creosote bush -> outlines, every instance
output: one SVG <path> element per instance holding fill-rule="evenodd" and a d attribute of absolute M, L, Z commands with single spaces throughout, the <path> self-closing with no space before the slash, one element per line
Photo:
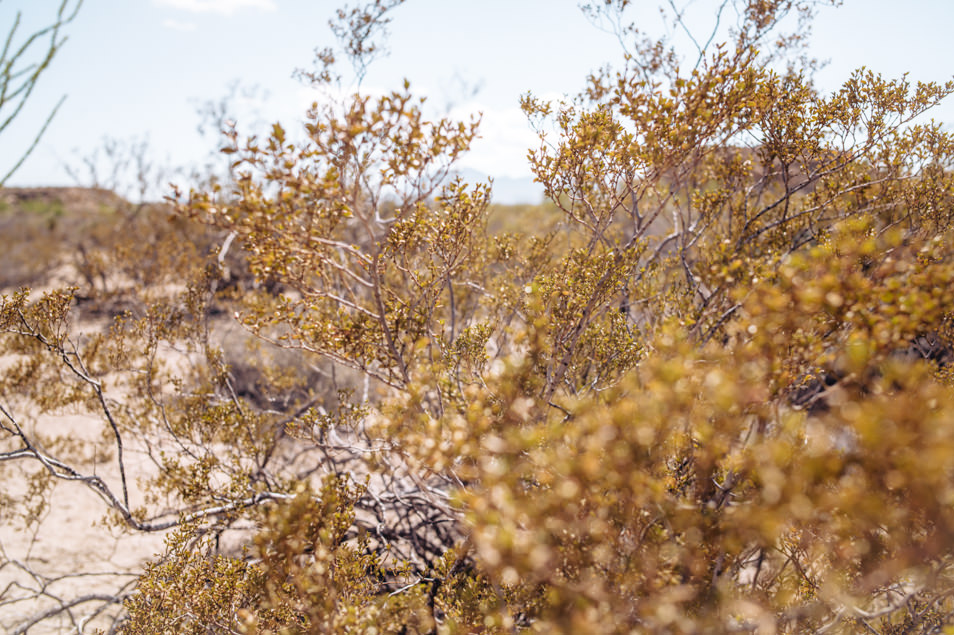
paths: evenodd
<path fill-rule="evenodd" d="M 527 95 L 522 107 L 541 135 L 529 163 L 546 192 L 544 231 L 494 217 L 490 186 L 448 178 L 478 133 L 479 122 L 434 117 L 408 84 L 377 98 L 341 89 L 334 51 L 321 51 L 317 70 L 299 74 L 327 92 L 308 112 L 300 138 L 276 124 L 267 140 L 228 131 L 233 173 L 227 184 L 173 196 L 177 223 L 202 223 L 205 246 L 182 246 L 173 284 L 99 333 L 77 333 L 71 291 L 5 295 L 1 308 L 4 468 L 29 484 L 3 504 L 27 525 L 43 522 L 42 506 L 58 483 L 79 483 L 99 495 L 117 532 L 167 532 L 166 547 L 130 585 L 38 614 L 73 619 L 91 602 L 115 633 L 480 632 L 831 632 L 938 633 L 954 629 L 954 391 L 954 229 L 951 225 L 954 140 L 941 126 L 917 118 L 954 90 L 954 83 L 913 85 L 860 69 L 828 96 L 815 88 L 804 48 L 811 17 L 823 2 L 784 0 L 715 3 L 738 26 L 714 35 L 685 66 L 670 42 L 625 26 L 627 0 L 588 4 L 591 18 L 615 25 L 628 50 L 621 67 L 593 73 L 578 96 L 556 104 Z M 374 40 L 400 2 L 376 2 L 340 12 L 333 28 L 359 77 L 382 44 Z M 218 339 L 230 314 L 274 352 L 236 361 L 236 347 Z M 55 416 L 65 411 L 93 415 L 103 431 L 95 443 L 55 434 Z M 224 277 L 227 255 L 247 283 L 231 284 Z M 683 13 L 669 4 L 674 28 L 686 29 Z M 132 474 L 131 453 L 146 464 Z"/>

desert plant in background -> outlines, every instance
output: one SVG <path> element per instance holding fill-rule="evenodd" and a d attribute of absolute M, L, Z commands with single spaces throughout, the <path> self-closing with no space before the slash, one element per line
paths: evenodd
<path fill-rule="evenodd" d="M 542 135 L 529 160 L 557 219 L 550 232 L 496 230 L 488 186 L 447 178 L 474 138 L 479 121 L 458 122 L 432 113 L 407 83 L 379 98 L 361 94 L 360 80 L 397 3 L 378 1 L 338 12 L 335 31 L 359 81 L 345 91 L 333 50 L 319 52 L 317 70 L 300 75 L 327 91 L 306 115 L 303 138 L 276 124 L 267 140 L 230 132 L 231 179 L 173 197 L 179 222 L 204 224 L 209 247 L 193 248 L 165 287 L 99 333 L 78 334 L 71 322 L 72 292 L 7 296 L 2 306 L 4 467 L 24 485 L 3 506 L 29 526 L 41 524 L 58 482 L 72 481 L 97 493 L 115 524 L 132 535 L 168 531 L 165 550 L 138 577 L 112 580 L 112 590 L 41 609 L 40 619 L 108 613 L 111 632 L 556 632 L 939 632 L 954 625 L 952 564 L 954 275 L 951 246 L 952 137 L 938 125 L 914 120 L 954 90 L 954 84 L 912 84 L 859 70 L 828 96 L 814 86 L 804 38 L 821 1 L 715 2 L 717 21 L 685 63 L 670 42 L 626 25 L 627 1 L 591 3 L 584 10 L 615 29 L 627 51 L 621 67 L 594 73 L 578 96 L 556 104 L 527 95 L 522 107 Z M 85 440 L 50 433 L 51 415 L 77 411 L 95 414 L 103 436 Z M 240 361 L 225 317 L 234 314 L 261 348 Z M 223 278 L 225 253 L 238 253 L 256 284 L 232 286 Z M 35 601 L 46 592 L 39 562 L 27 562 L 34 581 L 3 601 Z M 688 29 L 683 9 L 664 6 L 675 32 Z"/>
<path fill-rule="evenodd" d="M 18 11 L 6 35 L 0 59 L 0 134 L 6 131 L 15 121 L 29 100 L 40 78 L 47 69 L 66 41 L 63 30 L 76 16 L 82 4 L 82 0 L 62 0 L 50 24 L 22 37 L 21 28 L 22 13 Z M 0 188 L 15 173 L 34 149 L 65 98 L 54 107 L 29 146 L 14 158 L 13 165 L 5 169 L 0 178 Z"/>

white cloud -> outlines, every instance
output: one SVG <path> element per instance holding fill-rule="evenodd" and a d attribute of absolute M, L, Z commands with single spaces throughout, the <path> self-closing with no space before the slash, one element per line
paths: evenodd
<path fill-rule="evenodd" d="M 167 19 L 162 22 L 162 26 L 174 30 L 185 32 L 194 31 L 197 27 L 196 23 L 188 22 L 182 22 L 171 19 Z"/>
<path fill-rule="evenodd" d="M 473 143 L 470 151 L 461 160 L 461 166 L 481 171 L 494 176 L 520 178 L 525 178 L 531 175 L 527 155 L 528 149 L 539 147 L 539 139 L 528 123 L 525 115 L 519 107 L 501 108 L 490 108 L 475 102 L 459 106 L 451 112 L 451 116 L 466 121 L 472 113 L 481 112 L 482 118 L 479 133 L 480 138 Z"/>
<path fill-rule="evenodd" d="M 153 0 L 157 5 L 197 13 L 216 13 L 229 16 L 239 9 L 254 8 L 267 11 L 273 11 L 277 9 L 276 0 Z"/>

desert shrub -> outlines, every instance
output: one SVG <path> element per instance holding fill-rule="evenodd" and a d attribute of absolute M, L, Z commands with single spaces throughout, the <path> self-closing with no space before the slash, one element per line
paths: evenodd
<path fill-rule="evenodd" d="M 446 179 L 477 133 L 477 123 L 430 116 L 408 85 L 377 98 L 334 90 L 307 113 L 304 140 L 295 140 L 277 123 L 268 139 L 229 137 L 234 173 L 226 185 L 175 195 L 177 222 L 203 224 L 214 239 L 182 268 L 157 260 L 155 280 L 184 279 L 175 293 L 146 296 L 141 313 L 120 318 L 109 333 L 76 337 L 70 327 L 71 293 L 8 296 L 0 311 L 6 366 L 1 385 L 40 411 L 29 426 L 5 409 L 3 457 L 35 466 L 28 497 L 10 502 L 29 523 L 42 520 L 26 499 L 42 501 L 57 481 L 78 481 L 102 496 L 116 524 L 139 534 L 177 529 L 134 587 L 111 595 L 117 632 L 730 632 L 936 632 L 952 625 L 952 370 L 951 136 L 938 125 L 912 123 L 954 87 L 893 81 L 859 70 L 831 95 L 819 94 L 800 48 L 816 2 L 721 3 L 740 26 L 685 67 L 669 44 L 628 27 L 617 34 L 633 46 L 620 69 L 596 72 L 578 97 L 553 104 L 527 95 L 522 107 L 544 135 L 529 160 L 549 199 L 528 231 L 500 220 L 488 186 Z M 107 479 L 88 469 L 83 443 L 49 434 L 42 418 L 67 408 L 95 414 L 118 474 Z M 359 76 L 378 47 L 375 38 L 399 0 L 339 11 L 335 27 Z M 233 311 L 269 353 L 244 355 L 235 343 L 219 344 L 216 320 Z M 318 70 L 301 75 L 327 89 L 338 81 L 333 52 L 322 52 Z M 626 1 L 589 4 L 590 15 L 622 26 Z M 247 284 L 222 284 L 225 252 L 241 255 Z M 135 489 L 123 457 L 133 450 L 148 460 Z"/>

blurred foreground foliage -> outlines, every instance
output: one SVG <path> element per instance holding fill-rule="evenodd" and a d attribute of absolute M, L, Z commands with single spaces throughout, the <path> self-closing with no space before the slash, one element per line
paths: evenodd
<path fill-rule="evenodd" d="M 513 632 L 803 632 L 949 633 L 954 628 L 954 139 L 937 124 L 911 122 L 954 90 L 954 83 L 912 85 L 861 69 L 830 95 L 819 94 L 802 52 L 811 14 L 819 2 L 717 2 L 740 26 L 683 68 L 667 42 L 622 26 L 626 0 L 588 5 L 593 20 L 608 20 L 631 47 L 620 70 L 603 70 L 575 98 L 557 104 L 526 96 L 522 107 L 541 134 L 531 165 L 548 201 L 527 211 L 490 204 L 490 186 L 463 183 L 448 176 L 477 133 L 477 122 L 431 117 L 407 85 L 379 97 L 331 91 L 309 111 L 301 141 L 276 124 L 267 140 L 226 131 L 234 178 L 223 184 L 176 195 L 174 222 L 123 225 L 125 233 L 102 234 L 101 270 L 85 276 L 85 287 L 5 296 L 1 307 L 4 468 L 29 486 L 3 506 L 28 526 L 43 521 L 43 504 L 57 483 L 79 483 L 103 499 L 117 532 L 168 532 L 165 549 L 132 585 L 39 616 L 76 618 L 79 605 L 97 601 L 112 633 Z M 347 56 L 380 50 L 370 39 L 399 1 L 373 3 L 338 14 Z M 78 334 L 74 317 L 78 299 L 126 294 L 101 331 Z M 102 433 L 91 441 L 55 434 L 55 416 L 64 412 L 94 413 Z M 334 89 L 334 51 L 318 52 L 319 69 L 303 76 Z M 131 226 L 163 235 L 131 243 Z"/>

